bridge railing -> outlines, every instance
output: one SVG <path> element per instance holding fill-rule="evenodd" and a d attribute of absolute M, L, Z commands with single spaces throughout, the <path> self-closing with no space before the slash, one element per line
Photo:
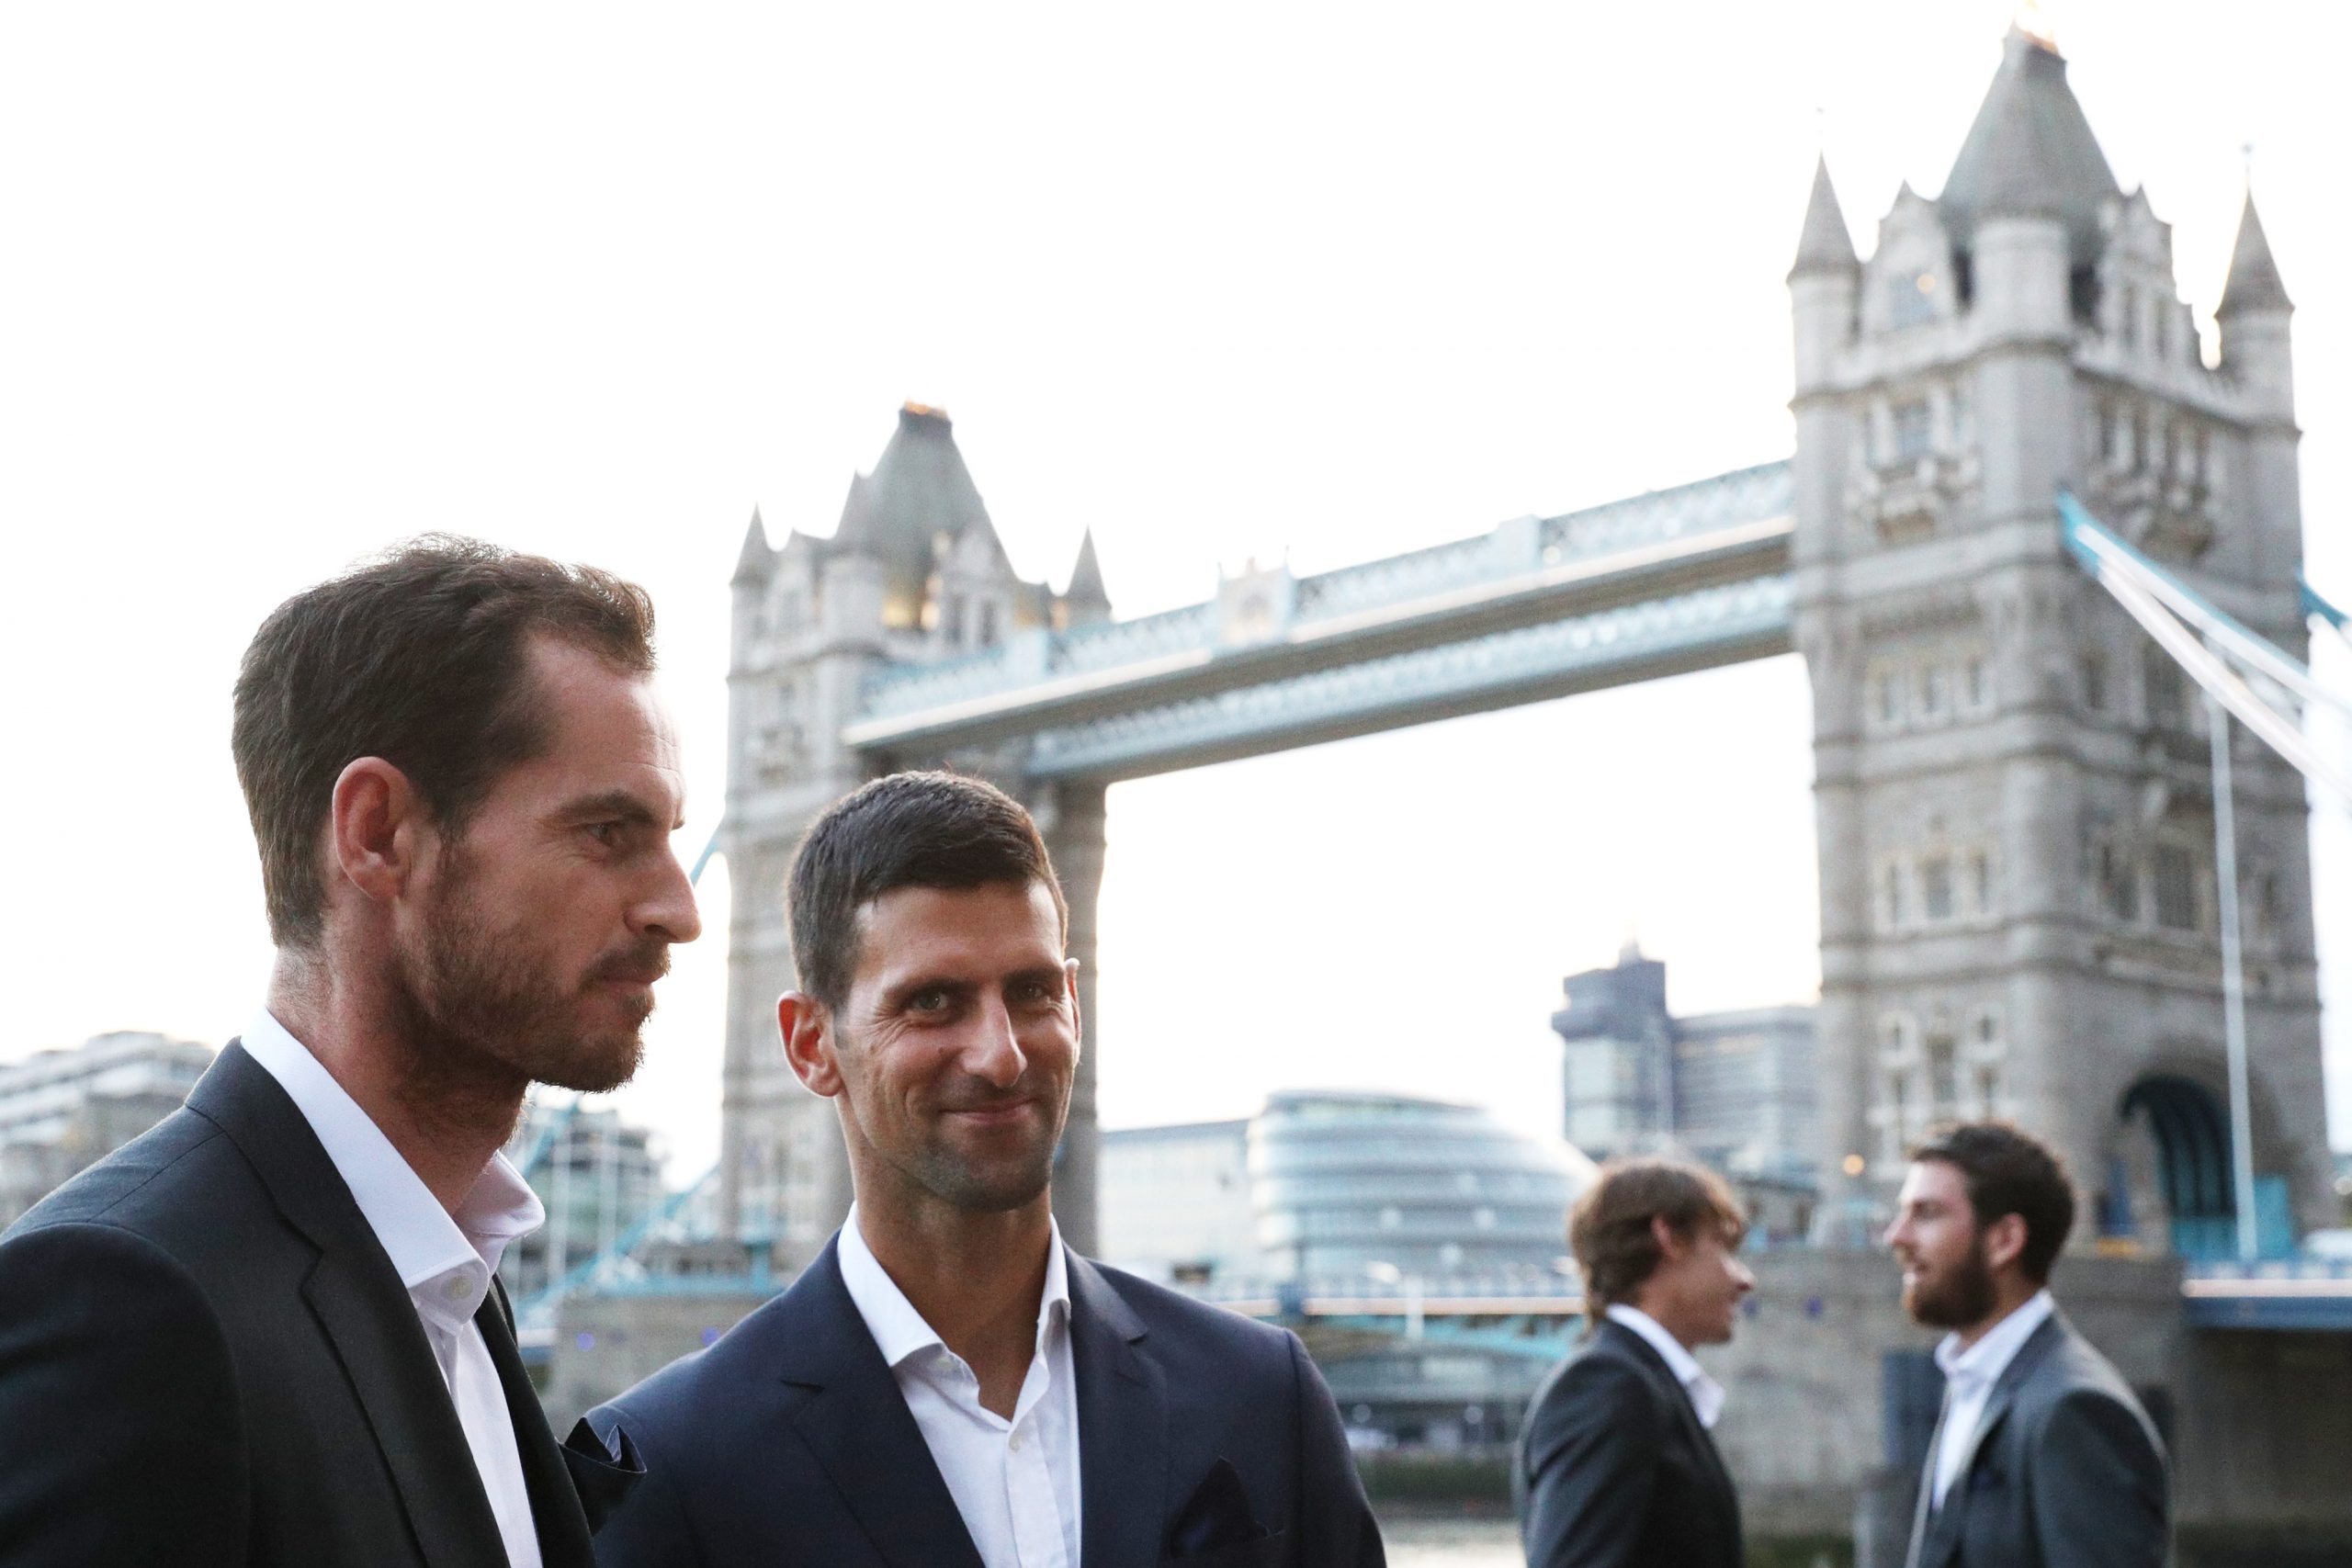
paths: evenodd
<path fill-rule="evenodd" d="M 1295 630 L 1490 585 L 1576 561 L 1694 537 L 1788 513 L 1794 497 L 1790 466 L 1783 460 L 1549 518 L 1517 518 L 1482 535 L 1298 579 L 1291 587 L 1283 624 Z M 992 649 L 934 663 L 890 665 L 876 674 L 862 694 L 861 718 L 885 720 L 1004 694 L 1049 679 L 1215 657 L 1225 646 L 1220 604 L 1214 600 L 1135 619 L 1024 632 Z"/>

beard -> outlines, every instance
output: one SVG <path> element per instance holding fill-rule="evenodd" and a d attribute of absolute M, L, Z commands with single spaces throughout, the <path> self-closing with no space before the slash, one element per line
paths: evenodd
<path fill-rule="evenodd" d="M 921 1189 L 955 1210 L 967 1213 L 1006 1213 L 1024 1207 L 1047 1190 L 1067 1111 L 1067 1089 L 1057 1106 L 1050 1088 L 1025 1084 L 1005 1091 L 976 1081 L 946 1089 L 927 1111 L 980 1110 L 1029 1098 L 1040 1106 L 1035 1137 L 1023 1146 L 979 1156 L 954 1145 L 946 1138 L 920 1135 L 936 1123 L 926 1117 L 918 1124 L 918 1135 L 895 1152 L 875 1137 L 873 1127 L 861 1127 L 861 1139 Z"/>
<path fill-rule="evenodd" d="M 622 1025 L 592 1028 L 583 1017 L 601 982 L 622 978 L 650 983 L 670 969 L 668 943 L 642 941 L 603 955 L 577 978 L 556 974 L 553 963 L 519 928 L 497 926 L 480 905 L 470 868 L 458 854 L 434 896 L 421 938 L 394 954 L 388 990 L 401 1035 L 417 1055 L 417 1067 L 425 1075 L 472 1076 L 488 1067 L 567 1089 L 602 1094 L 632 1078 L 643 1057 L 642 1025 L 653 1010 L 650 997 L 629 998 Z"/>
<path fill-rule="evenodd" d="M 1905 1283 L 1904 1293 L 1905 1305 L 1915 1321 L 1927 1327 L 1961 1330 L 1985 1320 L 1993 1312 L 1999 1299 L 1983 1241 L 1979 1235 L 1963 1258 L 1931 1282 Z"/>

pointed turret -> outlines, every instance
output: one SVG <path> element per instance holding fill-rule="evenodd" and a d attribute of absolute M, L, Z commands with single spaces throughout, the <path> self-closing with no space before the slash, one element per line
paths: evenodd
<path fill-rule="evenodd" d="M 999 556 L 1002 551 L 982 500 L 955 443 L 946 412 L 910 401 L 899 412 L 897 428 L 870 474 L 854 479 L 834 538 L 836 546 L 873 555 L 884 563 L 888 591 L 894 601 L 912 605 L 922 603 L 930 578 L 944 551 L 974 528 L 981 530 Z"/>
<path fill-rule="evenodd" d="M 767 542 L 763 520 L 759 510 L 755 505 L 731 581 L 737 584 L 763 581 L 771 570 L 775 555 Z"/>
<path fill-rule="evenodd" d="M 2121 195 L 2114 175 L 2066 78 L 2066 62 L 2047 40 L 2013 28 L 2006 41 L 2004 60 L 1964 140 L 1938 202 L 1955 244 L 1965 247 L 1978 221 L 1987 217 L 2039 215 L 2058 218 L 2066 225 L 2071 262 L 2077 266 L 2095 261 L 2102 245 L 2101 210 L 2109 198 Z"/>
<path fill-rule="evenodd" d="M 2289 314 L 2294 308 L 2285 289 L 2250 190 L 2246 197 L 2230 269 L 2216 315 L 2222 319 L 2256 310 Z"/>
<path fill-rule="evenodd" d="M 1821 273 L 1850 273 L 1860 265 L 1823 157 L 1818 159 L 1797 253 L 1789 278 Z"/>
<path fill-rule="evenodd" d="M 1061 597 L 1067 625 L 1108 619 L 1111 608 L 1090 526 L 1084 533 L 1069 584 Z"/>

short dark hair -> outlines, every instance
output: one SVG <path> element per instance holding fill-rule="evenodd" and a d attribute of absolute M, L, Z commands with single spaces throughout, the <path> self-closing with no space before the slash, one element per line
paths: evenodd
<path fill-rule="evenodd" d="M 2061 1157 L 2048 1145 L 2007 1122 L 1989 1121 L 1955 1125 L 1940 1131 L 1910 1152 L 1913 1162 L 1939 1161 L 1959 1170 L 1980 1228 L 2013 1213 L 2023 1220 L 2028 1235 L 2019 1260 L 2022 1272 L 2035 1284 L 2044 1284 L 2072 1229 L 2076 1206 L 2072 1184 Z"/>
<path fill-rule="evenodd" d="M 1745 1235 L 1748 1222 L 1741 1203 L 1724 1179 L 1711 1169 L 1685 1161 L 1654 1157 L 1611 1160 L 1601 1168 L 1598 1180 L 1580 1197 L 1571 1212 L 1568 1233 L 1569 1247 L 1584 1280 L 1587 1313 L 1597 1323 L 1609 1305 L 1628 1302 L 1659 1265 L 1663 1256 L 1652 1222 L 1662 1217 L 1677 1235 L 1688 1238 L 1713 1225 L 1734 1247 Z"/>
<path fill-rule="evenodd" d="M 547 745 L 547 726 L 526 684 L 530 640 L 542 635 L 582 647 L 632 672 L 654 668 L 652 604 L 643 590 L 609 572 L 518 553 L 469 538 L 431 534 L 408 542 L 284 602 L 263 622 L 245 651 L 234 689 L 232 753 L 258 844 L 272 939 L 282 948 L 311 946 L 322 932 L 326 900 L 318 842 L 339 774 L 355 759 L 380 756 L 410 777 L 439 827 L 457 835 L 499 776 Z"/>
<path fill-rule="evenodd" d="M 830 1009 L 844 1001 L 858 958 L 857 914 L 868 902 L 901 888 L 966 889 L 996 883 L 1043 883 L 1052 895 L 1066 939 L 1068 909 L 1044 842 L 1029 813 L 1002 791 L 980 780 L 943 772 L 907 772 L 871 781 L 831 807 L 812 824 L 799 844 L 789 877 L 788 902 L 792 946 L 801 988 Z"/>

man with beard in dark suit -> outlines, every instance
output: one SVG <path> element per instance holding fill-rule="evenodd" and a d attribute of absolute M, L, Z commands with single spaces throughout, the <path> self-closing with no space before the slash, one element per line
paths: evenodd
<path fill-rule="evenodd" d="M 1692 1358 L 1692 1347 L 1729 1341 L 1738 1303 L 1753 1286 L 1753 1276 L 1734 1256 L 1747 1225 L 1743 1211 L 1723 1179 L 1701 1167 L 1660 1158 L 1611 1162 L 1575 1208 L 1568 1238 L 1584 1280 L 1591 1332 L 1585 1347 L 1552 1372 L 1530 1404 L 1514 1470 L 1514 1488 L 1529 1568 L 1742 1568 L 1743 1545 L 1736 1494 L 1709 1433 L 1722 1412 L 1724 1392 Z"/>
<path fill-rule="evenodd" d="M 1067 911 L 1043 842 L 1023 807 L 988 784 L 942 773 L 904 773 L 869 783 L 813 824 L 792 868 L 787 903 L 800 986 L 778 1008 L 785 1053 L 805 1085 L 835 1102 L 849 1153 L 856 1201 L 846 1224 L 791 1288 L 717 1342 L 590 1415 L 617 1453 L 626 1433 L 647 1472 L 596 1541 L 605 1568 L 1377 1568 L 1383 1553 L 1330 1394 L 1295 1336 L 1094 1264 L 1062 1245 L 1047 1187 L 1080 1047 L 1075 964 L 1065 956 Z"/>
<path fill-rule="evenodd" d="M 694 898 L 669 841 L 684 804 L 676 739 L 652 688 L 651 610 L 641 591 L 613 576 L 460 540 L 433 538 L 295 596 L 272 614 L 249 646 L 235 689 L 232 750 L 256 835 L 277 961 L 265 1006 L 168 1119 L 38 1204 L 0 1239 L 0 1560 L 16 1568 L 591 1568 L 590 1528 L 572 1469 L 599 1489 L 617 1479 L 555 1445 L 523 1369 L 496 1271 L 503 1248 L 540 1223 L 540 1203 L 500 1153 L 533 1080 L 603 1091 L 630 1077 L 670 945 L 698 934 Z M 176 821 L 159 799 L 151 849 L 167 855 Z"/>
<path fill-rule="evenodd" d="M 1908 1558 L 1909 1568 L 2161 1568 L 2168 1545 L 2168 1483 L 2165 1453 L 2154 1427 L 2125 1381 L 2058 1311 L 2046 1284 L 2073 1224 L 2075 1195 L 2059 1158 L 2038 1140 L 2003 1122 L 1960 1125 L 1916 1149 L 1886 1239 L 1903 1270 L 1905 1305 L 1918 1323 L 1950 1330 L 1935 1355 L 1947 1381 L 1944 1405 L 1923 1474 Z"/>

